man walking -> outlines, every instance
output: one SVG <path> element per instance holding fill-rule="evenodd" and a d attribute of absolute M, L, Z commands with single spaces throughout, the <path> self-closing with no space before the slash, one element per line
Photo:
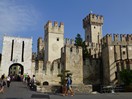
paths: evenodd
<path fill-rule="evenodd" d="M 67 81 L 66 88 L 67 86 L 65 94 L 67 96 L 68 95 L 68 91 L 70 91 L 70 95 L 73 96 L 74 95 L 73 92 L 71 84 L 72 84 L 72 80 L 70 76 L 68 74 Z"/>

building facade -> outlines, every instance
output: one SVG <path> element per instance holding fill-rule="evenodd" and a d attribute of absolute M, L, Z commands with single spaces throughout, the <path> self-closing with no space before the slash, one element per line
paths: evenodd
<path fill-rule="evenodd" d="M 83 51 L 82 47 L 78 47 L 73 44 L 75 43 L 73 39 L 64 39 L 64 24 L 61 22 L 59 26 L 57 22 L 52 23 L 51 21 L 48 21 L 44 27 L 44 41 L 41 36 L 39 39 L 38 37 L 37 54 L 35 52 L 32 56 L 32 39 L 21 38 L 15 37 L 9 37 L 5 36 L 3 42 L 2 58 L 1 65 L 0 70 L 1 68 L 1 73 L 5 73 L 6 75 L 10 73 L 17 73 L 15 72 L 22 74 L 26 73 L 31 74 L 31 75 L 35 73 L 36 77 L 36 80 L 40 81 L 41 83 L 46 82 L 50 85 L 59 85 L 60 80 L 61 79 L 57 76 L 63 72 L 61 71 L 67 70 L 71 72 L 72 76 L 73 84 L 77 85 L 86 84 L 103 84 L 108 85 L 112 83 L 113 84 L 121 84 L 119 73 L 121 71 L 125 69 L 132 70 L 132 34 L 121 34 L 120 37 L 117 33 L 112 36 L 112 34 L 107 34 L 106 36 L 102 37 L 103 33 L 102 34 L 102 29 L 104 18 L 102 15 L 98 15 L 90 13 L 90 14 L 86 16 L 83 20 L 83 26 L 85 33 L 85 45 L 86 45 L 89 57 L 88 58 L 84 60 L 83 57 Z M 18 66 L 20 67 L 14 70 L 14 66 Z"/>
<path fill-rule="evenodd" d="M 22 38 L 16 37 L 4 36 L 3 41 L 2 57 L 1 65 L 0 70 L 1 68 L 1 74 L 5 74 L 6 76 L 10 74 L 14 74 L 14 76 L 17 72 L 17 74 L 21 74 L 22 75 L 26 73 L 26 74 L 29 73 L 27 74 L 32 75 L 32 69 L 31 71 L 32 61 L 32 39 L 30 38 Z M 11 68 L 14 67 L 16 68 Z"/>

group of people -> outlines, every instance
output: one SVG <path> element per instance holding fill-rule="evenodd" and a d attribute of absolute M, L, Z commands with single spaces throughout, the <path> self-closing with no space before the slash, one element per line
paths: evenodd
<path fill-rule="evenodd" d="M 6 84 L 9 89 L 10 85 L 11 79 L 9 74 L 6 78 L 5 75 L 6 74 L 3 74 L 0 79 L 0 93 L 4 93 L 4 88 Z"/>
<path fill-rule="evenodd" d="M 63 96 L 67 96 L 69 91 L 70 91 L 70 95 L 73 96 L 74 94 L 72 87 L 72 80 L 70 76 L 68 75 L 65 81 L 64 90 Z"/>
<path fill-rule="evenodd" d="M 24 81 L 27 83 L 27 87 L 28 85 L 29 87 L 34 85 L 36 81 L 35 79 L 35 75 L 32 76 L 32 78 L 28 75 L 24 75 Z"/>
<path fill-rule="evenodd" d="M 5 78 L 5 74 L 3 74 L 0 79 L 0 93 L 4 93 L 4 89 L 7 84 L 8 89 L 10 86 L 10 84 L 12 80 L 15 81 L 25 81 L 29 87 L 30 86 L 32 86 L 30 84 L 34 85 L 35 81 L 35 76 L 34 74 L 32 78 L 31 79 L 29 75 L 24 76 L 20 75 L 9 75 L 6 77 Z"/>
<path fill-rule="evenodd" d="M 9 74 L 6 78 L 5 75 L 6 74 L 3 74 L 0 79 L 0 93 L 4 93 L 4 88 L 7 84 L 8 89 L 10 87 L 11 79 L 10 75 Z M 73 96 L 74 94 L 74 93 L 72 89 L 72 80 L 70 76 L 67 76 L 67 78 L 65 80 L 64 90 L 63 95 L 66 96 L 67 96 L 69 91 L 70 91 L 70 95 Z M 22 81 L 26 81 L 27 85 L 27 86 L 31 87 L 30 86 L 34 85 L 35 81 L 35 76 L 34 74 L 32 78 L 31 79 L 29 75 L 26 75 Z"/>

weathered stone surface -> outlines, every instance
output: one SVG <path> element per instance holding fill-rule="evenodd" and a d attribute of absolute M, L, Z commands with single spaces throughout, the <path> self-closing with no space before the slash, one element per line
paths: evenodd
<path fill-rule="evenodd" d="M 1 71 L 0 73 L 3 74 L 3 73 L 7 76 L 9 72 L 9 67 L 12 65 L 17 63 L 18 64 L 22 65 L 24 69 L 24 73 L 27 73 L 32 76 L 32 39 L 30 38 L 24 38 L 16 37 L 4 36 L 3 41 L 2 57 L 1 65 L 0 69 L 1 67 Z M 22 58 L 22 48 L 23 50 L 23 61 Z M 12 60 L 11 58 L 12 56 Z"/>

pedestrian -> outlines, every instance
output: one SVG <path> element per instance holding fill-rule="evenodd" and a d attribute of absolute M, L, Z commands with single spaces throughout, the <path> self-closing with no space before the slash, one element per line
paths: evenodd
<path fill-rule="evenodd" d="M 30 82 L 30 76 L 28 74 L 27 79 L 27 86 L 29 86 Z"/>
<path fill-rule="evenodd" d="M 68 91 L 70 91 L 70 95 L 73 96 L 74 95 L 72 87 L 72 80 L 70 76 L 68 74 L 66 86 L 67 87 L 65 93 L 66 97 L 68 95 Z"/>
<path fill-rule="evenodd" d="M 36 81 L 35 79 L 35 75 L 33 75 L 31 81 L 31 85 L 34 85 Z"/>
<path fill-rule="evenodd" d="M 1 77 L 0 82 L 1 83 L 0 86 L 1 84 L 0 93 L 4 93 L 4 87 L 6 84 L 5 79 L 5 75 L 4 73 Z"/>
<path fill-rule="evenodd" d="M 9 89 L 10 85 L 11 79 L 9 74 L 8 76 L 7 79 L 7 86 Z"/>
<path fill-rule="evenodd" d="M 67 79 L 65 77 L 64 82 L 64 83 L 62 87 L 62 95 L 65 96 L 67 89 Z"/>

